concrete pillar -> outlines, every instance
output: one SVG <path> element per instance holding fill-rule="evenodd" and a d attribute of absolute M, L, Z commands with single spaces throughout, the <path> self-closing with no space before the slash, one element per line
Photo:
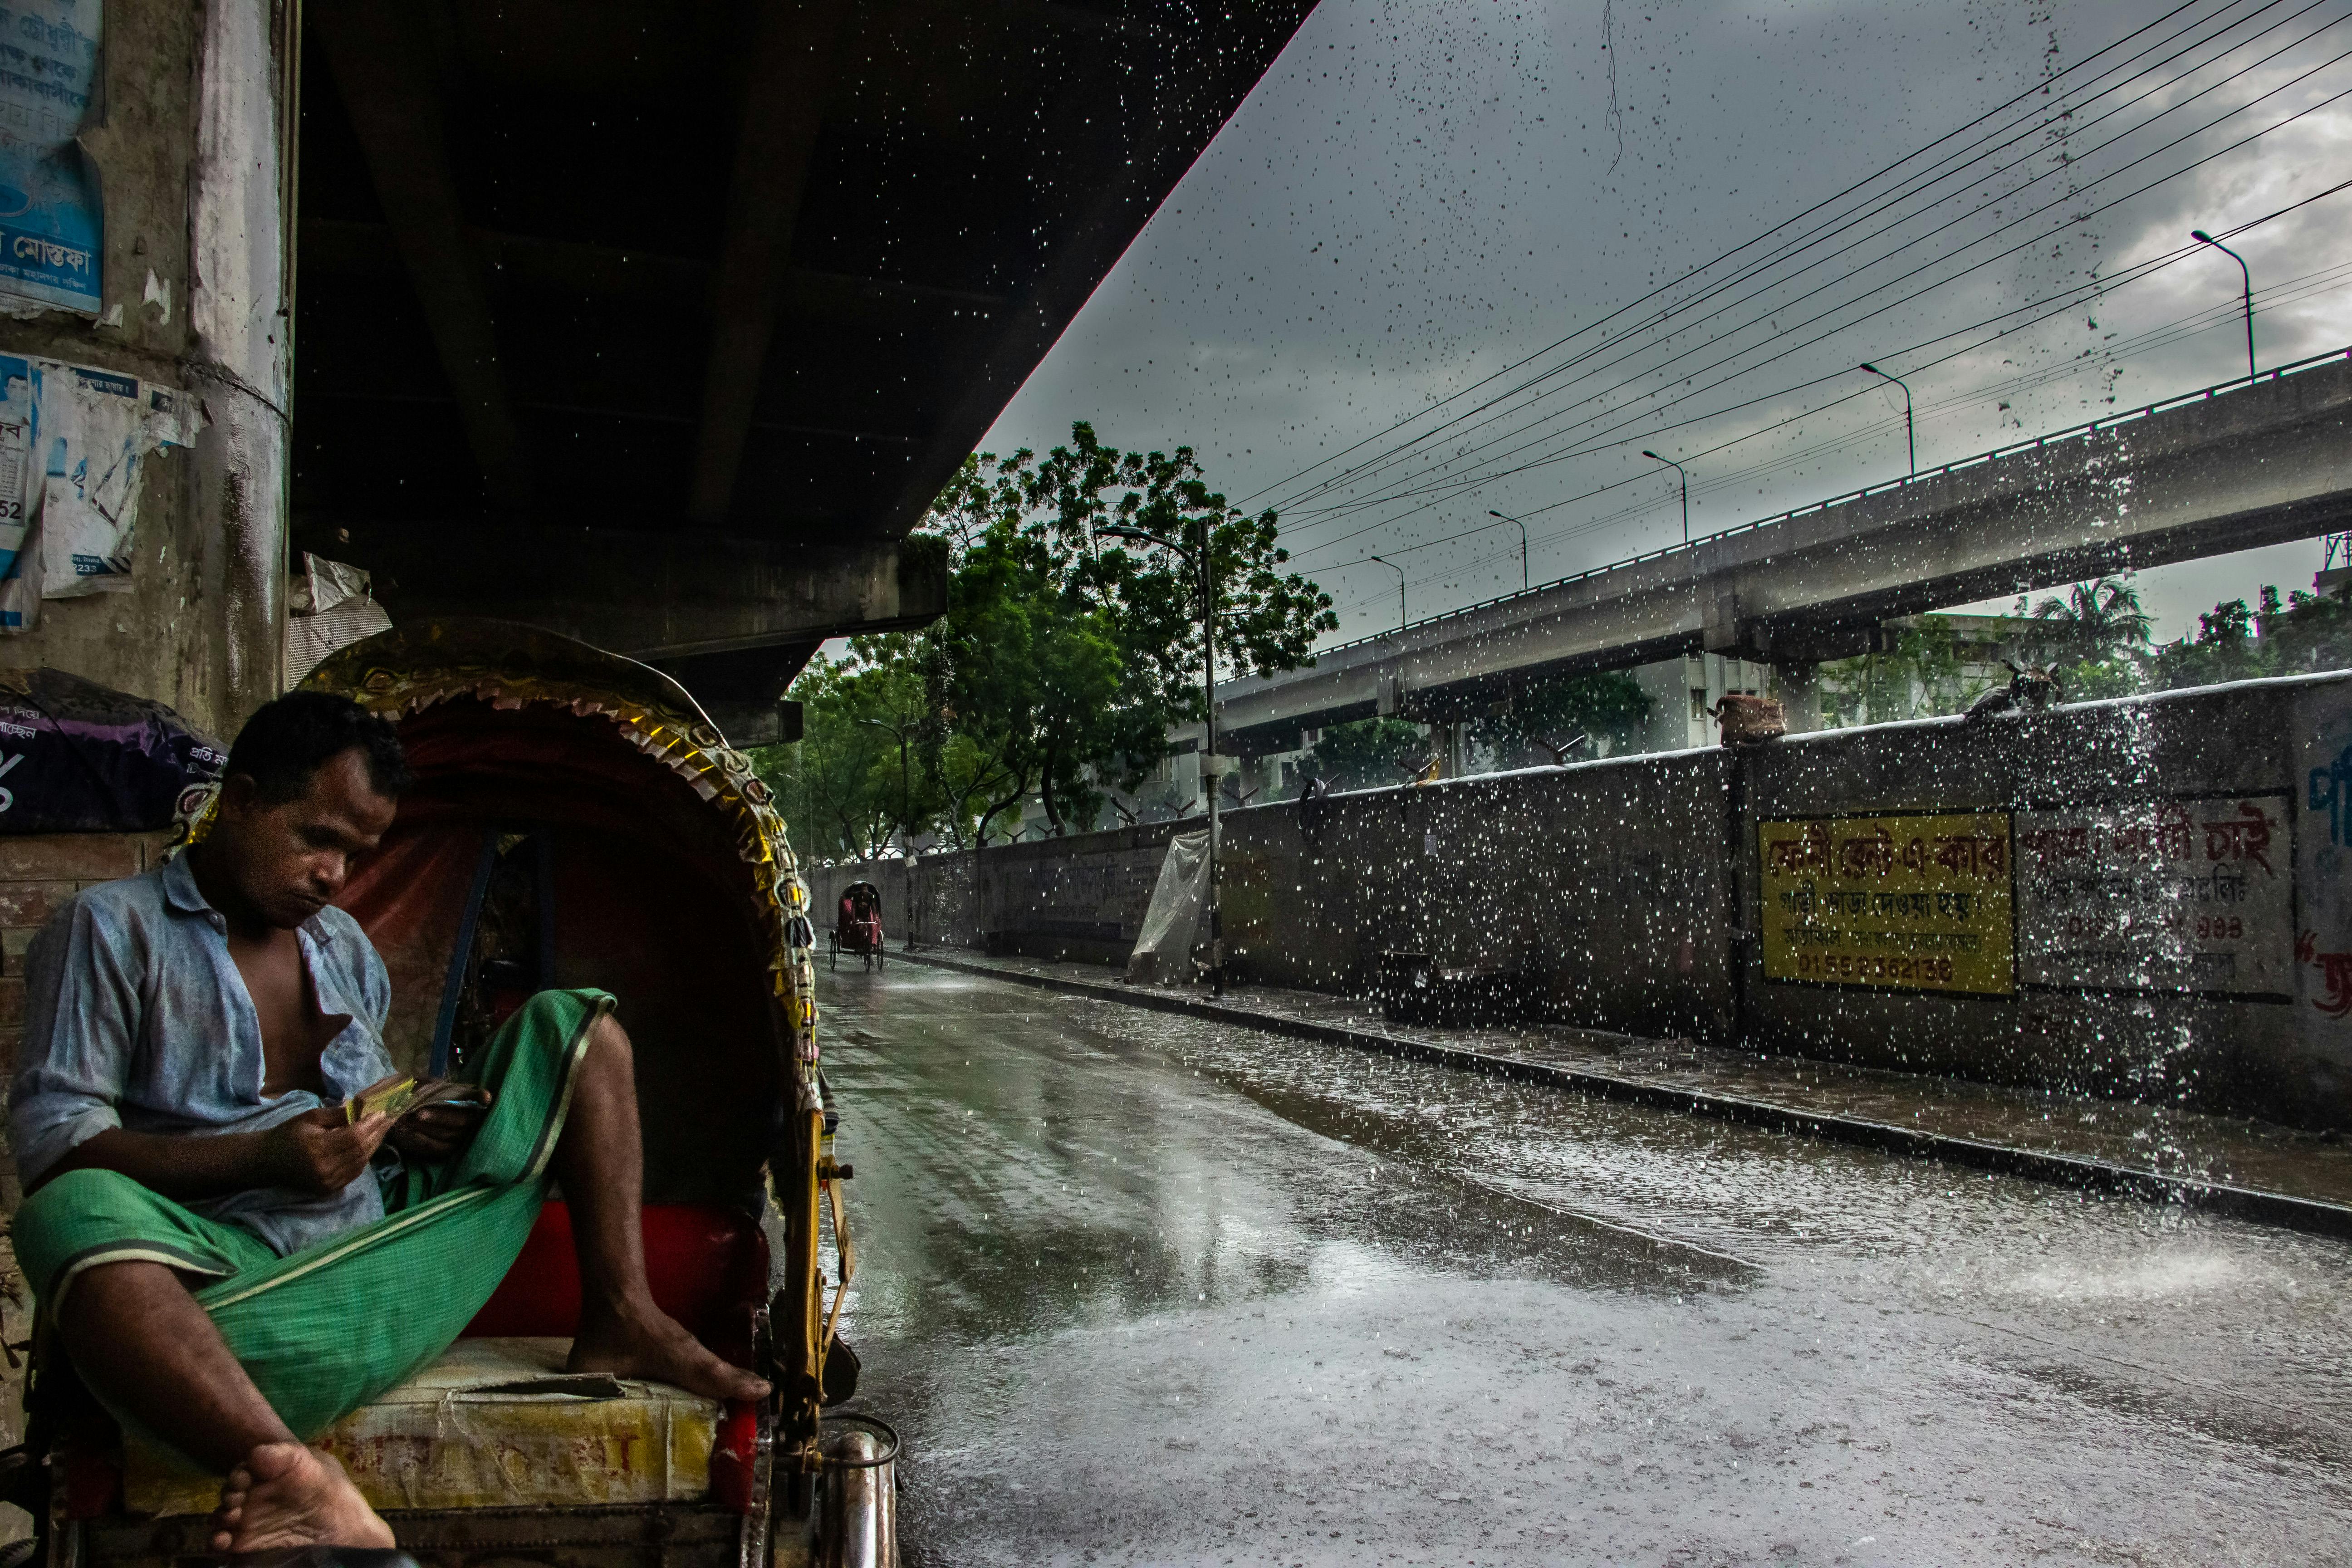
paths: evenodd
<path fill-rule="evenodd" d="M 284 588 L 292 310 L 290 227 L 295 6 L 258 0 L 105 0 L 102 98 L 85 121 L 80 142 L 95 165 L 104 206 L 98 317 L 0 301 L 0 353 L 37 356 L 134 375 L 195 394 L 207 417 L 194 449 L 158 452 L 145 463 L 129 591 L 46 602 L 36 630 L 0 638 L 0 665 L 56 667 L 169 705 L 223 741 L 278 687 Z"/>

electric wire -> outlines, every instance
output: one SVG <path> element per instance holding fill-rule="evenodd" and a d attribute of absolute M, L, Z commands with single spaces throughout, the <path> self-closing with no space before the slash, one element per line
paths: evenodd
<path fill-rule="evenodd" d="M 1831 205 L 1852 195 L 1976 125 L 2046 91 L 2051 84 L 2196 6 L 2201 0 L 2188 0 L 2137 29 L 1933 142 L 1886 165 L 1758 236 L 1753 237 L 1553 342 L 1369 437 L 1240 499 L 1243 504 L 1280 489 L 1363 446 L 1368 445 L 1515 371 L 1637 307 L 1664 294 Z"/>
<path fill-rule="evenodd" d="M 2041 181 L 2061 172 L 2075 173 L 2074 164 L 2129 136 L 2134 135 L 2164 116 L 2255 70 L 2284 54 L 2309 41 L 2322 32 L 2347 19 L 2346 16 L 2340 16 L 2331 21 L 2279 47 L 2264 58 L 2242 67 L 2224 79 L 2172 103 L 2133 126 L 2110 137 L 2105 141 L 2093 147 L 2071 163 L 2055 167 L 1978 205 L 1924 233 L 1914 237 L 1901 245 L 1850 269 L 1840 278 L 1832 279 L 1791 299 L 1780 300 L 1765 311 L 1745 322 L 1718 334 L 1716 338 L 1666 362 L 1666 365 L 1654 366 L 1646 370 L 1637 370 L 1630 376 L 1612 386 L 1605 388 L 1561 409 L 1556 409 L 1546 415 L 1528 421 L 1517 428 L 1480 445 L 1456 453 L 1451 457 L 1433 461 L 1411 478 L 1422 478 L 1455 465 L 1501 441 L 1510 439 L 1513 436 L 1522 434 L 1557 419 L 1571 409 L 1617 391 L 1621 391 L 1641 381 L 1663 374 L 1665 368 L 1691 353 L 1701 352 L 1711 343 L 1733 337 L 1793 305 L 1858 279 L 1871 268 L 1989 209 L 2013 199 L 2021 192 Z M 1938 262 L 1962 254 L 1972 246 L 2002 232 L 2007 228 L 2063 205 L 2100 183 L 2147 159 L 2143 158 L 2124 165 L 2069 192 L 2066 195 L 2049 203 L 1985 235 L 1981 235 L 1923 266 L 1930 268 Z M 1683 331 L 1713 320 L 1736 308 L 1745 300 L 1735 300 L 1676 329 L 1663 339 L 1637 345 L 1612 360 L 1610 364 L 1621 364 L 1662 347 L 1664 342 Z M 1356 498 L 1330 508 L 1307 508 L 1309 519 L 1358 509 L 1364 506 L 1382 504 L 1389 498 L 1381 497 Z M 1745 298 L 1750 300 L 1783 288 L 1793 279 L 1836 258 L 1832 256 L 1820 258 L 1791 274 L 1748 294 Z M 2185 76 L 2171 82 L 2162 83 L 2145 93 L 2077 128 L 2078 132 L 2100 122 L 2125 108 L 2170 86 L 2176 86 Z M 2296 78 L 2238 107 L 2232 113 L 2240 112 L 2261 102 L 2267 97 L 2275 96 L 2305 79 Z M 2147 156 L 2157 156 L 2205 130 L 2209 130 L 2231 116 L 2226 114 L 2209 121 L 2197 132 L 2158 149 Z M 1354 473 L 1352 482 L 1359 482 L 1387 465 L 1386 460 L 1369 465 Z M 1910 218 L 1906 217 L 1881 227 L 1855 244 L 1865 243 Z M 1554 367 L 1555 371 L 1567 369 L 1599 352 L 1601 348 L 1609 345 L 1601 345 L 1562 366 Z M 2305 73 L 2306 77 L 2347 58 L 2352 58 L 2352 50 L 2345 56 L 2339 56 L 2336 60 L 2326 62 Z M 2323 4 L 2326 0 L 2314 0 L 2314 4 L 2305 7 L 2284 20 L 2289 22 Z M 1391 456 L 1391 460 L 1403 460 L 1411 455 L 1409 447 L 1400 447 Z M 1538 393 L 1530 404 L 1567 389 L 1563 387 L 1555 387 L 1547 392 Z M 1294 499 L 1284 503 L 1296 512 L 1303 497 Z M 1937 199 L 1923 211 L 1931 211 L 1949 196 Z M 1467 428 L 1472 430 L 1494 421 L 1490 420 L 1480 420 Z M 1495 419 L 1507 418 L 1513 411 L 1506 410 L 1495 416 Z M 2011 164 L 1994 172 L 1995 176 L 2019 165 Z M 1522 388 L 1532 385 L 1541 377 L 1538 377 L 1522 384 Z M 1576 378 L 1580 382 L 1595 373 L 1588 370 L 1586 375 Z M 1919 268 L 1915 268 L 1901 277 L 1915 276 Z M 1316 525 L 1310 521 L 1305 527 L 1309 530 Z M 2243 43 L 2231 46 L 2232 50 L 2243 47 Z M 1529 405 L 1520 405 L 1520 411 L 1524 412 Z M 1765 344 L 1750 344 L 1750 348 L 1760 347 Z M 1811 319 L 1817 321 L 1824 318 L 1818 316 Z M 2196 68 L 2201 69 L 2208 60 Z M 1622 338 L 1618 342 L 1622 344 L 1626 340 Z M 1548 376 L 1555 372 L 1545 372 Z M 1595 369 L 1609 368 L 1605 365 Z M 1900 281 L 1900 278 L 1889 281 Z M 1868 298 L 1866 294 L 1859 298 Z M 1908 216 L 1918 216 L 1915 214 Z"/>
<path fill-rule="evenodd" d="M 1708 374 L 1810 326 L 1820 323 L 1886 290 L 1958 258 L 1974 247 L 2056 208 L 2069 205 L 2080 195 L 2126 172 L 2173 150 L 2234 116 L 2294 87 L 2316 73 L 2352 58 L 2352 50 L 2347 50 L 2179 137 L 2086 183 L 2080 190 L 2042 205 L 1975 238 L 1946 255 L 1923 262 L 1849 299 L 1842 300 L 1759 342 L 1748 344 L 1677 378 L 1686 384 L 1695 377 Z M 1705 387 L 1697 388 L 1648 412 L 1679 405 L 1751 372 L 1775 363 L 1892 310 L 2020 251 L 2029 249 L 2127 201 L 2245 146 L 2257 140 L 2329 106 L 2352 93 L 2341 92 L 2313 104 L 2155 181 L 2085 212 L 2069 215 L 2062 223 L 1959 268 L 1952 273 L 1809 340 L 1750 363 Z M 1339 515 L 1410 498 L 1435 489 L 1473 482 L 1489 482 L 1493 475 L 1454 475 L 1431 480 L 1431 477 L 1478 452 L 1482 452 L 1562 416 L 1569 410 L 1560 408 L 1497 437 L 1465 453 L 1431 464 L 1398 482 L 1432 481 L 1419 489 L 1398 489 L 1372 497 L 1357 498 L 1326 508 L 1306 508 L 1308 517 Z M 1738 333 L 1836 285 L 1834 281 L 1809 290 L 1792 300 L 1780 301 L 1742 325 L 1580 400 L 1572 408 L 1624 389 L 1639 381 L 1663 375 L 1675 365 Z M 1510 458 L 1567 433 L 1557 431 L 1499 455 L 1503 458 Z M 1604 409 L 1569 426 L 1570 431 L 1622 410 Z M 1634 401 L 1654 398 L 1660 389 L 1654 389 Z"/>
<path fill-rule="evenodd" d="M 1550 344 L 1526 356 L 1425 408 L 1349 447 L 1322 458 L 1292 475 L 1263 488 L 1242 499 L 1246 501 L 1282 489 L 1320 468 L 1424 417 L 1447 405 L 1465 397 L 1552 353 L 1587 332 L 1596 330 L 1645 303 L 1667 294 L 1689 281 L 1701 276 L 1725 260 L 1737 257 L 1787 229 L 1801 223 L 1831 206 L 1959 136 L 2032 98 L 2045 95 L 2051 83 L 2060 81 L 2092 64 L 2194 7 L 2195 0 L 2181 5 L 2141 27 L 2059 72 L 2044 82 L 2024 91 L 1972 121 L 1870 174 L 1759 235 L 1734 247 L 1667 283 L 1610 312 Z M 2037 110 L 2035 115 L 2029 115 L 2012 123 L 2012 127 L 2034 120 L 2034 132 L 2045 130 L 2074 111 L 2071 96 L 2091 83 L 2084 83 L 2059 94 L 2056 104 L 2046 111 Z M 2213 19 L 2210 17 L 2192 23 L 2168 37 L 2092 79 L 2090 82 L 2095 82 L 2146 58 L 2150 53 Z M 1853 213 L 1864 211 L 1871 203 L 1867 202 L 1815 228 L 1811 234 L 1784 243 L 1783 253 L 1788 254 L 1792 247 L 1800 248 L 1811 238 L 1848 225 Z M 2224 23 L 2222 26 L 2190 47 L 2195 47 L 2221 34 L 2253 19 L 2284 0 L 2271 0 L 2247 15 Z M 1997 146 L 2014 139 L 2013 135 L 1997 132 L 1979 140 L 1976 147 L 1983 147 L 1989 141 Z M 1675 311 L 1689 308 L 1696 300 L 1686 300 L 1667 309 L 1659 319 L 1669 317 Z M 1629 329 L 1618 341 L 1646 329 L 1649 323 L 1644 322 Z M 1899 200 L 1904 193 L 1899 193 L 1894 197 L 1870 199 L 1883 206 L 1887 201 Z M 1962 149 L 1969 155 L 1962 163 L 1972 162 L 1975 155 L 1971 149 Z M 1432 437 L 1436 432 L 1427 432 L 1412 439 L 1416 442 Z M 1474 409 L 1470 415 L 1458 416 L 1449 426 L 1477 412 Z M 2179 53 L 2176 53 L 2159 65 L 2179 58 Z M 1947 154 L 1946 163 L 1962 154 Z M 2302 15 L 2315 7 L 2307 6 L 2294 16 Z M 2126 81 L 2148 73 L 2144 69 Z M 2234 7 L 2225 6 L 2221 15 Z"/>

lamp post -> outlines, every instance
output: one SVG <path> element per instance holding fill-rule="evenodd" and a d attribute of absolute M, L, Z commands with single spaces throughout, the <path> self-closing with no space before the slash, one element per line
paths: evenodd
<path fill-rule="evenodd" d="M 1690 542 L 1688 506 L 1688 482 L 1687 472 L 1683 464 L 1645 448 L 1642 455 L 1675 468 L 1680 477 L 1684 544 L 1687 546 Z"/>
<path fill-rule="evenodd" d="M 1517 525 L 1521 534 L 1522 547 L 1522 588 L 1524 593 L 1529 586 L 1528 533 L 1523 521 L 1490 509 L 1487 515 Z"/>
<path fill-rule="evenodd" d="M 2243 280 L 2243 303 L 2250 385 L 2256 378 L 2256 368 L 2250 269 L 2242 256 L 2215 239 L 2202 229 L 2191 230 L 2192 239 L 2219 250 L 2229 256 L 2240 265 Z"/>
<path fill-rule="evenodd" d="M 1400 633 L 1406 626 L 1406 586 L 1404 571 L 1401 566 L 1375 553 L 1365 558 L 1370 562 L 1379 563 L 1399 573 L 1400 611 Z"/>
<path fill-rule="evenodd" d="M 1220 604 L 1210 538 L 1210 518 L 1205 512 L 1199 519 L 1199 537 L 1193 545 L 1142 530 L 1100 525 L 1093 532 L 1157 546 L 1176 554 L 1193 568 L 1201 604 L 1203 651 L 1204 723 L 1202 759 L 1203 788 L 1207 797 L 1207 918 L 1213 995 L 1223 996 L 1224 981 L 1219 875 L 1221 774 L 1211 771 L 1216 763 L 1213 646 Z"/>
<path fill-rule="evenodd" d="M 1916 436 L 1911 389 L 1902 378 L 1885 372 L 1868 363 L 1863 363 L 1857 367 L 1862 371 L 1893 382 L 1902 389 L 1906 401 L 1906 447 L 1909 462 L 1909 472 L 1916 477 Z"/>
<path fill-rule="evenodd" d="M 914 934 L 916 896 L 914 884 L 915 857 L 912 844 L 911 801 L 906 731 L 904 727 L 872 719 L 859 719 L 859 723 L 883 729 L 896 738 L 898 745 L 901 778 L 901 798 L 898 828 L 901 838 L 902 871 L 905 878 L 907 922 L 904 946 L 906 951 L 913 951 L 916 945 Z"/>

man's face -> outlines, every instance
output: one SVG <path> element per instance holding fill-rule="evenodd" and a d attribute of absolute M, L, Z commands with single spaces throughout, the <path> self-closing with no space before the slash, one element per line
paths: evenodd
<path fill-rule="evenodd" d="M 377 793 L 371 784 L 362 753 L 354 748 L 329 759 L 314 772 L 303 795 L 276 805 L 261 801 L 252 778 L 234 775 L 224 786 L 209 862 L 219 867 L 252 913 L 278 929 L 293 929 L 315 914 L 341 890 L 355 858 L 373 848 L 394 819 L 395 802 Z"/>

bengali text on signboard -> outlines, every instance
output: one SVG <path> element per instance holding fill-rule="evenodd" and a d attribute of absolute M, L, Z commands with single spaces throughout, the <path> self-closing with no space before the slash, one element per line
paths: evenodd
<path fill-rule="evenodd" d="M 2020 984 L 2052 987 L 2290 996 L 2294 991 L 2293 859 L 2286 802 L 2283 796 L 2243 796 L 2133 803 L 2116 805 L 2019 811 L 2015 816 L 2018 973 Z"/>
<path fill-rule="evenodd" d="M 1870 987 L 2005 994 L 2014 990 L 2010 819 L 2005 812 L 1783 820 L 1759 823 L 1764 965 L 1767 979 Z"/>

